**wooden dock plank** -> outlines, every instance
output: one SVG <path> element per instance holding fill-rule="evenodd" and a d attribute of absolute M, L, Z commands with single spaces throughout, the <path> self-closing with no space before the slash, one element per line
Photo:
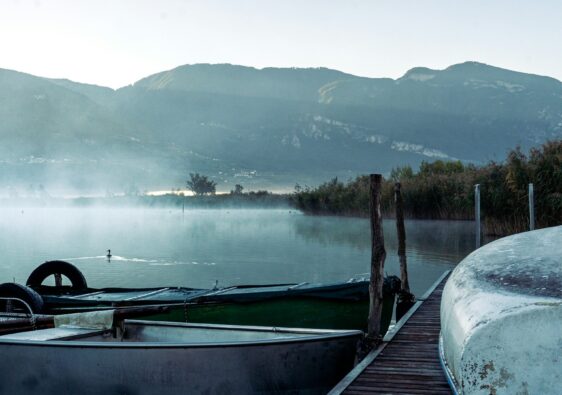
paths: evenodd
<path fill-rule="evenodd" d="M 448 277 L 448 273 L 441 277 L 431 290 L 422 297 L 423 301 L 416 304 L 402 321 L 398 323 L 394 332 L 387 334 L 383 344 L 369 354 L 362 363 L 358 366 L 331 391 L 330 395 L 344 394 L 349 395 L 383 394 L 452 394 L 440 364 L 438 345 L 440 329 L 440 306 L 443 287 Z"/>

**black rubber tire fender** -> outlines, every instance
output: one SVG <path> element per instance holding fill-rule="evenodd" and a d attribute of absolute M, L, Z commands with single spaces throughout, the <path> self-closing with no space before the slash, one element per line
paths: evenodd
<path fill-rule="evenodd" d="M 60 274 L 68 278 L 72 285 L 72 289 L 78 290 L 87 289 L 87 282 L 81 271 L 75 266 L 68 262 L 57 260 L 52 261 L 47 261 L 39 266 L 31 273 L 26 282 L 27 286 L 34 288 L 40 287 L 44 280 L 51 275 Z"/>
<path fill-rule="evenodd" d="M 29 287 L 21 284 L 13 283 L 4 283 L 0 285 L 0 297 L 13 298 L 21 299 L 22 300 L 29 305 L 33 313 L 37 314 L 42 312 L 44 305 L 43 299 L 36 291 Z M 0 305 L 2 306 L 1 311 L 5 311 L 4 307 L 6 303 L 6 300 L 0 300 Z"/>

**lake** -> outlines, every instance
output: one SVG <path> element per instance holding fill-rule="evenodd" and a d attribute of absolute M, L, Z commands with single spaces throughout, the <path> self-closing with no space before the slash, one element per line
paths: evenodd
<path fill-rule="evenodd" d="M 370 261 L 370 230 L 368 219 L 306 216 L 290 209 L 220 210 L 172 210 L 141 208 L 128 209 L 54 208 L 11 209 L 0 209 L 0 282 L 25 282 L 32 270 L 43 261 L 57 259 L 69 261 L 82 270 L 90 287 L 141 287 L 180 286 L 210 288 L 218 281 L 218 285 L 346 281 L 349 277 L 368 277 Z M 419 296 L 433 283 L 444 270 L 452 268 L 474 248 L 474 226 L 472 222 L 454 221 L 406 221 L 407 249 L 411 289 Z M 395 222 L 388 220 L 383 223 L 387 253 L 385 268 L 387 274 L 399 274 Z M 111 249 L 113 256 L 109 263 L 105 257 L 107 249 Z"/>

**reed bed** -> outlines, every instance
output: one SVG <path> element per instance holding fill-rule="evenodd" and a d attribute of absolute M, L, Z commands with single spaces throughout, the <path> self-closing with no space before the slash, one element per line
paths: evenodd
<path fill-rule="evenodd" d="M 553 226 L 562 224 L 562 139 L 548 142 L 526 154 L 519 148 L 510 151 L 504 163 L 492 162 L 482 166 L 453 161 L 423 162 L 416 173 L 410 166 L 393 169 L 389 177 L 384 180 L 382 188 L 382 202 L 383 216 L 392 217 L 394 212 L 394 201 L 393 188 L 395 182 L 401 182 L 405 217 L 413 219 L 474 220 L 474 185 L 481 184 L 481 208 L 485 235 L 506 235 L 529 230 L 528 183 L 534 183 L 536 228 Z M 310 215 L 334 215 L 367 217 L 369 213 L 369 177 L 365 175 L 343 182 L 335 178 L 315 188 L 296 188 L 291 200 L 295 207 Z"/>

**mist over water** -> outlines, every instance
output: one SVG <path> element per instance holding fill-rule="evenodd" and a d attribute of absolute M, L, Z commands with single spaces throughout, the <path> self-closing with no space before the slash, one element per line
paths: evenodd
<path fill-rule="evenodd" d="M 24 209 L 0 208 L 0 282 L 14 281 L 24 283 L 33 269 L 46 260 L 62 259 L 74 263 L 84 274 L 90 287 L 144 287 L 179 286 L 211 288 L 218 279 L 218 285 L 347 281 L 350 277 L 368 277 L 370 261 L 370 237 L 369 223 L 367 219 L 305 216 L 293 210 L 283 209 L 227 210 L 186 210 L 184 214 L 179 209 L 40 208 Z M 425 221 L 408 221 L 406 225 L 409 270 L 412 289 L 418 295 L 422 294 L 443 271 L 452 267 L 473 249 L 473 225 L 469 222 Z M 387 256 L 385 271 L 389 274 L 399 274 L 395 221 L 384 221 Z M 108 248 L 113 255 L 109 263 L 106 257 Z"/>

